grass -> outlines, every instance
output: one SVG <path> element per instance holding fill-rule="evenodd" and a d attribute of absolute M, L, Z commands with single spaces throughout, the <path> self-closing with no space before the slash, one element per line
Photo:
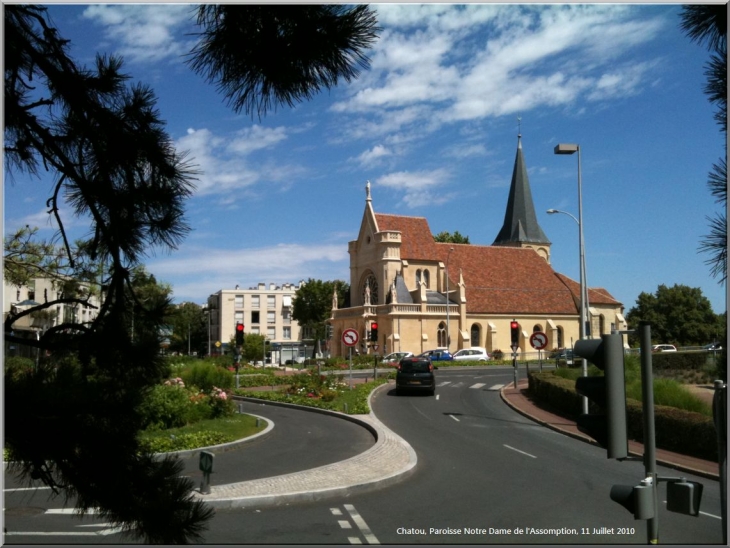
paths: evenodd
<path fill-rule="evenodd" d="M 140 442 L 147 448 L 154 452 L 163 452 L 193 449 L 204 446 L 226 443 L 251 436 L 265 429 L 268 423 L 264 420 L 260 420 L 258 426 L 256 417 L 244 414 L 235 414 L 226 418 L 204 420 L 182 427 L 159 431 L 143 431 L 140 435 Z"/>

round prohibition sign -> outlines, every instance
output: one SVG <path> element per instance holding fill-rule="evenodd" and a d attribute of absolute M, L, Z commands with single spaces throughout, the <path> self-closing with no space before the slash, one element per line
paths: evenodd
<path fill-rule="evenodd" d="M 532 347 L 538 350 L 542 350 L 547 346 L 548 340 L 546 334 L 542 332 L 534 332 L 530 337 L 530 343 Z"/>
<path fill-rule="evenodd" d="M 355 329 L 349 328 L 343 331 L 342 338 L 342 342 L 347 346 L 355 346 L 359 341 L 359 334 Z"/>

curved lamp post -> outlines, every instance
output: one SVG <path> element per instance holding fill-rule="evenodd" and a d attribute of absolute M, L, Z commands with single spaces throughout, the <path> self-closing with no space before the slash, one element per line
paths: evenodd
<path fill-rule="evenodd" d="M 588 304 L 586 283 L 585 264 L 585 251 L 583 231 L 582 202 L 582 188 L 581 157 L 580 146 L 577 144 L 566 144 L 562 143 L 555 146 L 554 151 L 555 155 L 571 155 L 577 152 L 578 158 L 578 216 L 577 220 L 572 214 L 562 211 L 553 209 L 546 211 L 551 214 L 556 213 L 562 213 L 568 215 L 577 222 L 579 231 L 580 283 L 580 339 L 586 338 L 586 331 L 587 309 Z M 587 361 L 582 358 L 582 372 L 583 376 L 587 376 Z M 588 401 L 586 397 L 583 397 L 583 412 L 588 414 Z"/>

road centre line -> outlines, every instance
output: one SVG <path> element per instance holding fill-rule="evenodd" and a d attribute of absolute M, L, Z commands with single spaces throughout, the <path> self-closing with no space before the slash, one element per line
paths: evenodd
<path fill-rule="evenodd" d="M 461 422 L 460 421 L 458 418 L 451 414 L 448 414 L 448 416 L 449 416 L 457 422 Z"/>
<path fill-rule="evenodd" d="M 380 544 L 379 540 L 375 536 L 372 532 L 369 527 L 354 506 L 350 504 L 345 504 L 344 507 L 348 512 L 355 523 L 361 531 L 363 535 L 369 544 Z"/>
<path fill-rule="evenodd" d="M 505 444 L 502 445 L 507 448 L 517 452 L 523 454 L 532 458 L 538 458 L 535 456 L 530 454 L 510 446 Z"/>

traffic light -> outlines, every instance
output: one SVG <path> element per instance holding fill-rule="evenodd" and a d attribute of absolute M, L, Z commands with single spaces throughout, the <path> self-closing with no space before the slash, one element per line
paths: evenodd
<path fill-rule="evenodd" d="M 243 323 L 239 322 L 236 323 L 235 337 L 235 341 L 237 346 L 242 346 L 244 343 L 244 327 Z"/>
<path fill-rule="evenodd" d="M 581 339 L 574 345 L 574 354 L 591 362 L 604 372 L 604 376 L 581 377 L 576 380 L 576 391 L 596 404 L 600 410 L 599 414 L 580 415 L 577 422 L 579 429 L 593 437 L 600 444 L 607 449 L 607 458 L 622 459 L 628 457 L 628 449 L 626 415 L 626 402 L 622 339 L 620 334 L 603 334 L 600 339 Z"/>
<path fill-rule="evenodd" d="M 510 321 L 511 341 L 511 346 L 519 346 L 519 334 L 520 328 L 519 323 L 515 320 Z"/>
<path fill-rule="evenodd" d="M 377 322 L 372 322 L 370 328 L 370 341 L 373 342 L 377 342 L 378 340 L 378 326 Z"/>

